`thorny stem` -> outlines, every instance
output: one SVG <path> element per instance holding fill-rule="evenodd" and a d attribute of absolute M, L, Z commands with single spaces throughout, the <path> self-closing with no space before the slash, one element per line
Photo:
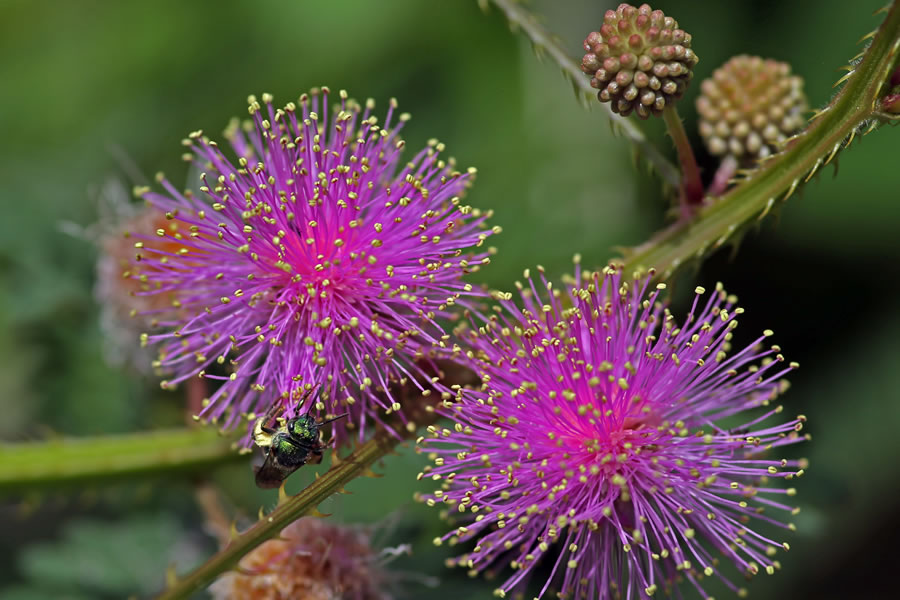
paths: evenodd
<path fill-rule="evenodd" d="M 683 174 L 679 194 L 679 200 L 682 219 L 688 219 L 694 211 L 694 208 L 702 202 L 704 191 L 699 169 L 690 142 L 678 113 L 676 107 L 672 104 L 665 107 L 663 111 L 663 117 L 679 158 Z"/>
<path fill-rule="evenodd" d="M 234 536 L 226 546 L 197 569 L 182 579 L 170 575 L 170 585 L 157 600 L 174 600 L 187 597 L 210 584 L 218 575 L 237 566 L 242 557 L 267 540 L 278 536 L 283 528 L 302 516 L 316 512 L 316 507 L 324 500 L 340 490 L 353 479 L 366 474 L 372 464 L 394 450 L 401 441 L 394 434 L 382 429 L 375 433 L 372 438 L 342 460 L 333 455 L 333 467 L 295 496 L 286 496 L 281 488 L 279 495 L 279 504 L 271 513 L 263 517 L 247 530 Z M 435 412 L 427 412 L 415 422 L 420 426 L 431 424 L 436 420 Z M 416 436 L 417 427 L 398 428 L 406 440 Z"/>
<path fill-rule="evenodd" d="M 65 486 L 82 487 L 162 474 L 170 475 L 175 472 L 202 473 L 215 466 L 247 459 L 232 449 L 232 441 L 211 428 L 193 428 L 80 438 L 62 438 L 45 441 L 7 444 L 0 445 L 0 493 L 19 494 L 50 489 L 56 491 Z"/>
<path fill-rule="evenodd" d="M 547 52 L 573 84 L 592 100 L 596 97 L 597 90 L 591 87 L 589 81 L 581 70 L 578 62 L 569 55 L 555 36 L 549 33 L 528 10 L 524 8 L 515 0 L 490 0 L 504 12 L 509 23 L 520 28 L 525 33 L 535 46 Z M 647 138 L 633 121 L 622 118 L 613 112 L 608 104 L 600 105 L 614 129 L 635 145 L 639 151 L 654 168 L 661 178 L 673 187 L 679 187 L 681 177 L 677 169 Z M 479 0 L 483 6 L 487 4 L 487 0 Z"/>
<path fill-rule="evenodd" d="M 658 278 L 668 278 L 677 269 L 691 260 L 700 258 L 731 240 L 749 225 L 767 215 L 777 201 L 787 200 L 800 185 L 811 179 L 821 166 L 829 163 L 843 147 L 850 143 L 865 120 L 879 116 L 879 91 L 895 68 L 900 40 L 900 0 L 894 0 L 886 18 L 859 62 L 848 75 L 844 86 L 826 109 L 822 111 L 806 131 L 791 140 L 787 147 L 710 205 L 699 209 L 689 221 L 682 219 L 655 235 L 652 239 L 629 252 L 624 259 L 625 267 L 632 271 L 654 267 Z M 545 49 L 578 88 L 591 94 L 595 91 L 556 39 L 540 25 L 532 15 L 515 0 L 478 0 L 483 6 L 491 1 L 503 11 L 511 24 L 522 29 L 536 47 Z M 674 187 L 680 184 L 680 174 L 647 140 L 633 122 L 612 113 L 604 104 L 612 123 L 643 153 L 664 179 Z"/>
<path fill-rule="evenodd" d="M 405 421 L 403 426 L 394 427 L 392 432 L 381 426 L 370 439 L 344 458 L 339 458 L 336 452 L 332 452 L 332 467 L 295 496 L 286 496 L 283 485 L 279 491 L 279 504 L 270 514 L 263 516 L 244 533 L 233 532 L 227 544 L 204 564 L 180 580 L 174 572 L 170 571 L 167 589 L 159 596 L 158 600 L 173 600 L 186 597 L 209 584 L 221 573 L 237 567 L 242 557 L 267 540 L 278 536 L 283 528 L 304 515 L 317 514 L 317 506 L 330 496 L 342 490 L 347 483 L 360 476 L 374 476 L 370 469 L 371 465 L 391 452 L 403 441 L 415 438 L 419 428 L 434 424 L 438 417 L 434 409 L 438 394 L 431 395 L 430 391 L 420 392 L 404 387 L 400 393 L 415 395 L 402 402 Z M 429 364 L 438 376 L 448 388 L 476 385 L 480 380 L 475 373 L 450 361 L 437 359 Z"/>
<path fill-rule="evenodd" d="M 679 267 L 693 258 L 699 259 L 727 242 L 749 225 L 765 217 L 777 202 L 787 200 L 799 186 L 810 180 L 821 167 L 831 162 L 840 150 L 850 144 L 856 135 L 877 110 L 882 87 L 895 67 L 900 49 L 900 0 L 895 0 L 860 61 L 848 74 L 843 87 L 828 106 L 818 114 L 806 130 L 789 141 L 785 149 L 767 160 L 757 169 L 710 205 L 701 208 L 692 220 L 677 222 L 625 256 L 624 263 L 628 271 L 655 267 L 659 278 L 667 278 Z M 873 121 L 870 131 L 879 123 Z"/>

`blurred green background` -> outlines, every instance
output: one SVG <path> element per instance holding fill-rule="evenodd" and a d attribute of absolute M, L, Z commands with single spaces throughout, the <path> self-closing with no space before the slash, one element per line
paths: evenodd
<path fill-rule="evenodd" d="M 438 136 L 462 164 L 480 169 L 469 202 L 496 211 L 498 255 L 481 280 L 507 288 L 523 269 L 541 263 L 554 275 L 569 271 L 572 253 L 581 252 L 588 263 L 604 263 L 614 246 L 639 243 L 662 224 L 666 205 L 658 179 L 632 166 L 630 146 L 611 136 L 602 111 L 583 109 L 554 65 L 537 61 L 525 39 L 511 33 L 497 9 L 483 15 L 474 1 L 381 0 L 213 2 L 13 1 L 0 1 L 0 333 L 0 439 L 7 441 L 142 430 L 182 423 L 183 399 L 158 391 L 157 382 L 106 363 L 94 295 L 96 246 L 62 231 L 97 221 L 99 190 L 112 178 L 132 185 L 162 169 L 176 182 L 188 177 L 179 140 L 195 128 L 217 137 L 232 115 L 245 115 L 247 94 L 268 91 L 282 104 L 316 84 L 347 89 L 355 98 L 374 97 L 383 108 L 392 96 L 414 117 L 404 133 L 411 150 Z M 897 132 L 884 128 L 841 155 L 839 178 L 826 171 L 746 241 L 735 258 L 720 252 L 697 271 L 682 275 L 686 289 L 723 280 L 749 310 L 739 330 L 747 335 L 771 326 L 789 359 L 802 363 L 783 402 L 788 414 L 806 413 L 814 441 L 797 451 L 812 460 L 808 475 L 798 482 L 802 510 L 780 573 L 751 582 L 751 595 L 763 599 L 893 597 L 900 530 L 900 434 L 900 303 L 900 174 L 897 169 Z M 18 599 L 143 597 L 162 587 L 165 566 L 174 561 L 183 572 L 214 550 L 188 483 L 170 482 L 0 500 L 0 597 Z M 857 40 L 879 23 L 871 14 L 882 1 L 796 0 L 790 2 L 656 2 L 693 35 L 701 79 L 732 55 L 745 52 L 789 61 L 805 79 L 812 106 L 828 102 L 839 67 L 858 51 Z M 411 501 L 421 460 L 407 449 L 378 469 L 391 479 L 354 481 L 351 494 L 331 500 L 323 510 L 346 522 L 387 522 L 390 543 L 410 542 L 414 555 L 397 562 L 410 598 L 488 598 L 494 585 L 442 567 L 444 552 L 429 541 L 445 528 L 435 513 Z M 581 41 L 614 2 L 536 2 L 535 6 L 573 55 L 581 56 Z M 250 515 L 274 502 L 274 494 L 257 491 L 247 465 L 214 474 L 234 509 Z M 679 108 L 690 132 L 695 130 L 694 84 Z M 671 156 L 659 122 L 645 128 Z M 290 481 L 297 490 L 314 476 L 307 468 Z M 423 576 L 441 578 L 433 591 L 415 582 Z M 708 176 L 716 166 L 701 150 L 700 158 Z"/>

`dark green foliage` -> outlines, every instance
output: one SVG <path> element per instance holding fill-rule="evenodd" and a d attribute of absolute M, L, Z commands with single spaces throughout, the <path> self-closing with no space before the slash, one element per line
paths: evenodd
<path fill-rule="evenodd" d="M 66 525 L 57 540 L 31 544 L 20 553 L 17 561 L 20 574 L 24 581 L 2 591 L 1 596 L 18 600 L 52 598 L 71 600 L 106 598 L 123 598 L 131 594 L 148 595 L 161 587 L 169 564 L 187 565 L 198 561 L 206 550 L 201 536 L 185 536 L 183 528 L 173 516 L 160 513 L 155 515 L 137 513 L 122 521 L 112 522 L 78 517 Z"/>

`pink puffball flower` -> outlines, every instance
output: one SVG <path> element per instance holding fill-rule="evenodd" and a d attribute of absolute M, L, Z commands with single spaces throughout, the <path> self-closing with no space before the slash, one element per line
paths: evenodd
<path fill-rule="evenodd" d="M 795 509 L 778 499 L 795 493 L 770 482 L 800 475 L 806 462 L 773 456 L 782 447 L 802 440 L 803 416 L 785 422 L 772 402 L 788 385 L 781 377 L 798 365 L 785 363 L 778 346 L 764 347 L 767 330 L 748 347 L 731 352 L 730 341 L 741 310 L 719 284 L 711 295 L 698 287 L 689 313 L 680 326 L 659 296 L 665 284 L 651 286 L 650 277 L 626 278 L 616 266 L 598 273 L 580 272 L 559 291 L 541 275 L 520 287 L 521 305 L 508 294 L 497 294 L 500 306 L 491 319 L 459 332 L 459 344 L 446 351 L 481 375 L 481 388 L 444 390 L 443 412 L 455 422 L 449 427 L 433 426 L 422 447 L 435 461 L 421 476 L 443 481 L 441 489 L 423 499 L 429 504 L 441 504 L 462 523 L 435 542 L 474 543 L 474 548 L 452 561 L 474 573 L 511 567 L 514 571 L 497 590 L 498 597 L 523 588 L 543 560 L 549 574 L 537 597 L 543 597 L 553 585 L 561 598 L 641 598 L 674 593 L 675 580 L 689 579 L 706 599 L 704 580 L 714 576 L 737 590 L 722 568 L 732 562 L 740 573 L 771 572 L 780 565 L 771 556 L 788 545 L 758 530 L 759 524 L 792 530 L 777 513 L 791 514 Z"/>
<path fill-rule="evenodd" d="M 364 426 L 400 408 L 391 391 L 391 384 L 410 381 L 421 387 L 425 376 L 415 363 L 444 333 L 441 323 L 452 306 L 484 293 L 461 278 L 489 261 L 490 249 L 481 248 L 486 237 L 500 228 L 486 229 L 486 214 L 461 202 L 475 171 L 458 172 L 452 159 L 442 160 L 443 144 L 433 141 L 407 162 L 401 160 L 404 143 L 398 134 L 409 115 L 397 113 L 393 99 L 383 122 L 373 115 L 373 100 L 360 107 L 341 90 L 337 106 L 330 107 L 331 92 L 323 87 L 278 110 L 269 95 L 248 98 L 252 122 L 232 125 L 226 133 L 236 159 L 228 158 L 216 143 L 197 131 L 183 142 L 191 151 L 186 157 L 201 171 L 199 193 L 180 191 L 160 175 L 163 193 L 141 188 L 139 194 L 179 227 L 157 229 L 157 237 L 137 242 L 142 296 L 171 295 L 178 312 L 163 311 L 143 341 L 160 349 L 156 368 L 172 376 L 161 384 L 165 389 L 196 375 L 223 382 L 206 401 L 199 417 L 231 427 L 275 408 L 287 419 L 317 409 L 330 415 L 349 412 L 349 418 L 340 420 L 363 435 Z M 335 445 L 349 440 L 352 434 L 343 427 L 335 427 Z M 157 241 L 171 237 L 180 246 L 176 252 L 160 246 Z M 300 402 L 314 387 L 313 401 Z"/>

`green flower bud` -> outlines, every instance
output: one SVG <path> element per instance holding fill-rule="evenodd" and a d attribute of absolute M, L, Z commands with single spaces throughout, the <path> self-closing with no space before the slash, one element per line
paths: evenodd
<path fill-rule="evenodd" d="M 791 75 L 791 67 L 786 63 L 754 56 L 740 55 L 732 58 L 701 83 L 701 94 L 695 103 L 700 117 L 699 131 L 709 152 L 718 156 L 731 156 L 743 163 L 766 157 L 777 151 L 779 145 L 802 128 L 806 121 L 804 114 L 808 107 L 801 76 Z"/>

